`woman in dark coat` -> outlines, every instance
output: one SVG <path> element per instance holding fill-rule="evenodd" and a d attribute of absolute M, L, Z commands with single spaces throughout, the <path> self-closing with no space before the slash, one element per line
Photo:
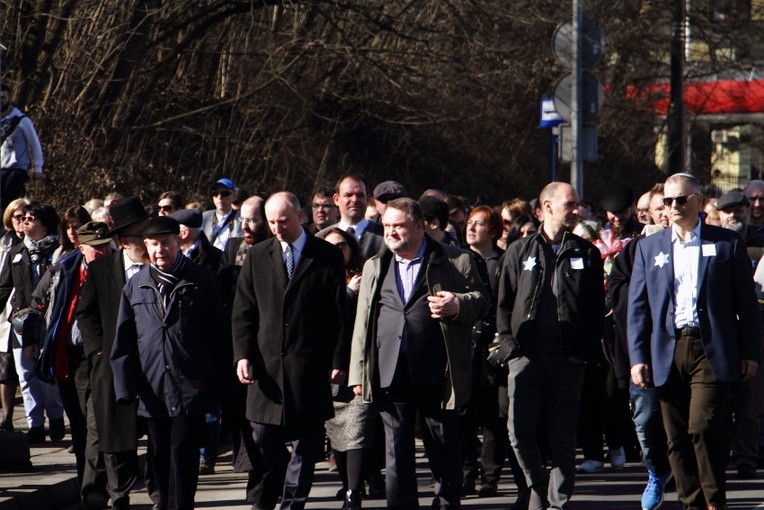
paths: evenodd
<path fill-rule="evenodd" d="M 333 385 L 333 403 L 335 416 L 326 422 L 326 429 L 334 454 L 338 472 L 342 481 L 342 491 L 345 502 L 342 508 L 361 508 L 361 492 L 364 476 L 368 471 L 368 452 L 372 447 L 375 423 L 377 414 L 373 404 L 364 403 L 362 397 L 354 395 L 353 390 L 345 385 Z M 355 317 L 362 270 L 365 261 L 361 247 L 355 237 L 335 226 L 321 233 L 319 237 L 334 245 L 342 252 L 346 270 L 348 317 Z"/>

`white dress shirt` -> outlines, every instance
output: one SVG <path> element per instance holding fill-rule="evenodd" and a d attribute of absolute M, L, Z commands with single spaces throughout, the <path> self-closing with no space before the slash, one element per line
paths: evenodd
<path fill-rule="evenodd" d="M 675 313 L 674 324 L 677 329 L 687 326 L 694 327 L 699 327 L 699 321 L 697 311 L 698 283 L 699 262 L 701 243 L 700 237 L 701 221 L 696 226 L 688 235 L 686 241 L 681 241 L 674 227 L 671 234 L 674 276 Z"/>
<path fill-rule="evenodd" d="M 301 233 L 299 237 L 291 244 L 292 248 L 294 264 L 295 269 L 298 267 L 299 261 L 307 240 L 307 235 L 304 229 L 301 229 Z M 281 241 L 280 240 L 280 244 L 282 249 L 282 260 L 286 265 L 286 257 L 285 253 L 288 243 Z"/>

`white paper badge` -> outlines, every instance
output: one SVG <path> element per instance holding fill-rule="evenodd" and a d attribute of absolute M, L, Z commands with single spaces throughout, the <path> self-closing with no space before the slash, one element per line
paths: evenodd
<path fill-rule="evenodd" d="M 22 254 L 18 252 L 12 261 L 12 263 L 20 263 L 22 259 Z"/>
<path fill-rule="evenodd" d="M 669 260 L 669 256 L 667 253 L 661 252 L 656 256 L 654 257 L 655 261 L 655 266 L 658 267 L 662 268 L 665 264 L 667 264 Z"/>
<path fill-rule="evenodd" d="M 584 269 L 584 265 L 583 260 L 582 258 L 575 257 L 570 259 L 571 267 L 571 269 L 576 270 L 582 270 Z"/>
<path fill-rule="evenodd" d="M 536 264 L 536 257 L 531 257 L 529 256 L 526 260 L 522 262 L 524 269 L 522 270 L 532 272 Z"/>
<path fill-rule="evenodd" d="M 716 248 L 715 244 L 703 244 L 702 247 L 702 255 L 705 257 L 712 257 L 716 256 Z"/>

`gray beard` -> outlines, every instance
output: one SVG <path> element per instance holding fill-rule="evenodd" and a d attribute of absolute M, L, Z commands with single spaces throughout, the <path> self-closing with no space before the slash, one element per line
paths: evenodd
<path fill-rule="evenodd" d="M 723 228 L 731 230 L 737 232 L 741 234 L 744 232 L 746 225 L 742 223 L 735 223 L 733 224 L 725 224 L 724 223 Z"/>

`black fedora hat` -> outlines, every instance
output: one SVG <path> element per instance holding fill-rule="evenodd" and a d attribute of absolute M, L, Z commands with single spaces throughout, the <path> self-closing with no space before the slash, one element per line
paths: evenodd
<path fill-rule="evenodd" d="M 139 198 L 134 196 L 125 198 L 121 200 L 110 208 L 110 212 L 115 227 L 109 232 L 109 236 L 113 236 L 119 234 L 131 225 L 149 217 L 149 215 Z"/>

